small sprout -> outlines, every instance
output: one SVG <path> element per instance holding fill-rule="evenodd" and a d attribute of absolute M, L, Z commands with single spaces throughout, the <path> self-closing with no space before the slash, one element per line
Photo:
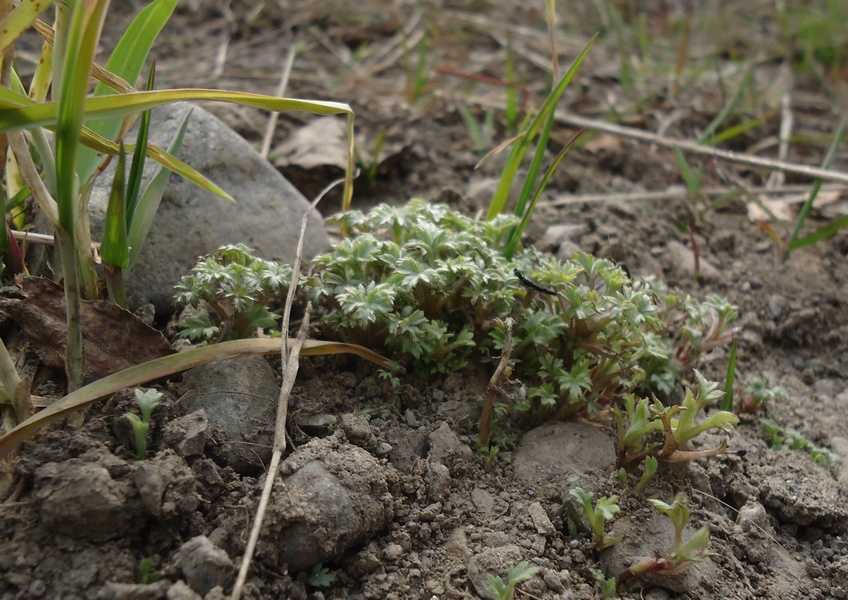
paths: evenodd
<path fill-rule="evenodd" d="M 603 600 L 611 600 L 618 597 L 617 592 L 617 582 L 615 577 L 606 578 L 603 572 L 599 569 L 591 568 L 590 571 L 595 581 L 595 587 Z"/>
<path fill-rule="evenodd" d="M 161 572 L 154 571 L 154 562 L 152 558 L 146 557 L 140 561 L 138 571 L 137 583 L 144 585 L 148 585 L 160 580 L 163 576 Z"/>
<path fill-rule="evenodd" d="M 826 449 L 818 446 L 805 437 L 799 432 L 792 428 L 784 428 L 772 419 L 763 418 L 759 420 L 769 436 L 769 446 L 774 449 L 779 450 L 785 449 L 798 450 L 805 450 L 810 453 L 811 458 L 817 462 L 829 465 L 840 460 L 838 456 Z"/>
<path fill-rule="evenodd" d="M 778 401 L 785 401 L 789 398 L 787 393 L 780 385 L 774 385 L 770 379 L 766 377 L 765 381 L 754 377 L 747 387 L 743 402 L 742 410 L 745 412 L 756 412 L 764 408 L 773 408 Z"/>
<path fill-rule="evenodd" d="M 135 460 L 143 460 L 147 458 L 147 453 L 148 433 L 150 425 L 152 412 L 162 398 L 162 394 L 153 388 L 143 392 L 139 389 L 135 389 L 135 395 L 136 401 L 140 411 L 141 417 L 133 413 L 125 413 L 124 417 L 128 420 L 133 429 L 136 453 Z"/>
<path fill-rule="evenodd" d="M 334 574 L 330 573 L 329 569 L 318 563 L 308 572 L 304 571 L 297 574 L 297 580 L 305 583 L 314 588 L 326 588 L 332 586 L 336 578 Z"/>
<path fill-rule="evenodd" d="M 671 519 L 675 529 L 675 540 L 673 546 L 667 553 L 644 559 L 638 562 L 617 577 L 618 582 L 622 584 L 631 579 L 651 573 L 672 573 L 676 572 L 690 563 L 700 561 L 703 557 L 709 544 L 709 528 L 705 525 L 694 534 L 687 542 L 683 543 L 683 532 L 690 519 L 690 514 L 688 510 L 682 503 L 683 493 L 676 496 L 672 504 L 668 504 L 658 499 L 648 499 L 652 504 L 664 513 Z"/>
<path fill-rule="evenodd" d="M 570 490 L 570 495 L 582 504 L 592 530 L 595 546 L 599 551 L 621 542 L 624 538 L 605 538 L 604 528 L 605 522 L 612 519 L 621 509 L 616 503 L 618 499 L 617 495 L 599 498 L 594 506 L 592 505 L 593 494 L 585 491 L 581 488 L 574 488 Z"/>
<path fill-rule="evenodd" d="M 515 588 L 518 584 L 529 580 L 539 572 L 539 567 L 529 565 L 526 561 L 522 562 L 509 569 L 506 582 L 500 577 L 492 574 L 488 575 L 487 581 L 495 597 L 499 600 L 512 600 Z"/>
<path fill-rule="evenodd" d="M 639 482 L 634 490 L 639 493 L 644 493 L 648 483 L 656 472 L 658 467 L 658 460 L 652 456 L 648 456 L 645 460 L 644 470 Z"/>

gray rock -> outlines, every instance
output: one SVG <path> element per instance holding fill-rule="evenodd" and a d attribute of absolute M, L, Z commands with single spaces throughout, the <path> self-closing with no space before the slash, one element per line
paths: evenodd
<path fill-rule="evenodd" d="M 459 460 L 468 460 L 473 456 L 473 452 L 467 445 L 462 443 L 447 423 L 443 421 L 436 430 L 429 434 L 429 461 L 441 463 L 450 468 Z"/>
<path fill-rule="evenodd" d="M 528 508 L 528 512 L 536 530 L 540 534 L 547 536 L 551 536 L 556 533 L 556 529 L 542 505 L 538 502 L 532 502 Z"/>
<path fill-rule="evenodd" d="M 49 462 L 36 469 L 34 485 L 36 496 L 42 502 L 40 516 L 45 525 L 55 532 L 79 539 L 101 541 L 119 538 L 142 526 L 141 509 L 131 484 L 124 480 L 115 480 L 105 465 L 79 457 L 61 463 Z"/>
<path fill-rule="evenodd" d="M 692 248 L 688 247 L 681 243 L 675 240 L 670 240 L 667 244 L 668 258 L 670 267 L 677 277 L 681 278 L 690 278 L 695 276 L 695 260 Z M 720 274 L 717 268 L 708 260 L 703 256 L 703 248 L 699 260 L 699 267 L 701 276 L 704 281 L 714 281 L 718 279 Z"/>
<path fill-rule="evenodd" d="M 275 168 L 234 131 L 202 108 L 184 102 L 153 110 L 152 114 L 150 142 L 166 149 L 187 113 L 192 111 L 184 141 L 178 157 L 203 174 L 234 198 L 236 202 L 228 202 L 176 175 L 172 175 L 149 234 L 138 260 L 127 280 L 127 287 L 134 306 L 152 303 L 160 315 L 173 312 L 173 287 L 182 275 L 187 275 L 198 257 L 210 253 L 222 245 L 241 242 L 255 249 L 258 256 L 291 263 L 294 259 L 302 218 L 308 202 Z M 93 240 L 100 241 L 115 161 L 99 179 L 91 195 L 90 208 Z M 329 246 L 320 216 L 316 213 L 311 219 L 305 239 L 304 254 L 310 257 Z"/>
<path fill-rule="evenodd" d="M 281 480 L 275 485 L 269 504 L 259 548 L 259 555 L 278 569 L 288 568 L 289 572 L 306 571 L 316 564 L 333 559 L 353 545 L 362 543 L 386 527 L 394 516 L 393 497 L 389 490 L 397 481 L 397 474 L 391 466 L 358 447 L 345 442 L 340 432 L 330 437 L 313 440 L 293 453 L 280 467 Z"/>
<path fill-rule="evenodd" d="M 140 495 L 142 503 L 149 513 L 158 519 L 169 522 L 173 526 L 186 525 L 198 505 L 199 497 L 195 489 L 195 476 L 184 460 L 169 449 L 160 453 L 153 459 L 139 462 L 136 466 L 133 478 Z"/>
<path fill-rule="evenodd" d="M 245 357 L 210 364 L 192 369 L 185 373 L 182 386 L 183 394 L 180 403 L 188 414 L 203 408 L 213 429 L 218 432 L 213 437 L 216 444 L 209 449 L 211 453 L 241 474 L 256 474 L 270 459 L 279 390 L 272 369 L 262 357 Z"/>
<path fill-rule="evenodd" d="M 162 445 L 173 449 L 178 455 L 185 458 L 202 455 L 208 438 L 209 422 L 205 410 L 201 409 L 167 422 L 164 427 Z"/>
<path fill-rule="evenodd" d="M 611 547 L 602 553 L 600 558 L 602 567 L 606 577 L 617 576 L 642 560 L 670 552 L 675 536 L 674 526 L 669 518 L 657 512 L 636 516 L 627 515 L 619 517 L 612 527 L 608 537 L 624 537 L 623 541 Z M 645 575 L 639 578 L 647 583 L 660 586 L 678 593 L 684 593 L 697 589 L 704 578 L 718 577 L 718 569 L 709 557 L 703 557 L 701 561 L 690 563 L 680 570 L 669 573 L 660 572 Z M 688 525 L 684 529 L 683 540 L 684 544 L 694 535 L 695 529 Z"/>
<path fill-rule="evenodd" d="M 199 594 L 204 595 L 217 586 L 229 588 L 235 577 L 235 566 L 230 558 L 224 550 L 216 546 L 205 536 L 201 535 L 193 538 L 182 545 L 178 553 L 177 560 L 189 586 Z"/>
<path fill-rule="evenodd" d="M 514 453 L 513 465 L 516 478 L 526 483 L 564 481 L 573 473 L 582 473 L 603 468 L 616 460 L 613 440 L 601 431 L 587 424 L 574 422 L 545 424 L 527 433 L 521 441 Z"/>

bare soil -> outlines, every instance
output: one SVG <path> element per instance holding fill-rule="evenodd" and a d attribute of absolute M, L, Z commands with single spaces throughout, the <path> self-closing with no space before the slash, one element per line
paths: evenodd
<path fill-rule="evenodd" d="M 848 469 L 848 318 L 848 235 L 844 232 L 778 262 L 776 244 L 750 218 L 749 205 L 764 196 L 744 191 L 712 211 L 716 188 L 751 190 L 767 184 L 770 170 L 688 154 L 691 169 L 704 168 L 701 191 L 688 194 L 673 150 L 606 133 L 588 131 L 567 158 L 539 206 L 526 240 L 555 253 L 560 247 L 544 236 L 550 225 L 576 224 L 575 247 L 625 263 L 634 278 L 654 275 L 698 298 L 721 294 L 740 307 L 737 394 L 754 378 L 768 377 L 789 396 L 771 408 L 778 423 L 843 459 L 829 466 L 813 460 L 809 451 L 771 448 L 759 414 L 743 414 L 724 455 L 682 467 L 663 468 L 650 491 L 667 500 L 684 491 L 695 527 L 710 525 L 712 556 L 684 578 L 651 580 L 643 588 L 619 590 L 621 598 L 848 598 Z M 336 579 L 323 589 L 299 580 L 280 547 L 266 537 L 248 579 L 247 598 L 468 598 L 485 596 L 485 571 L 501 574 L 524 559 L 541 570 L 515 592 L 518 598 L 601 598 L 592 569 L 613 569 L 615 561 L 663 551 L 668 537 L 643 496 L 626 490 L 610 467 L 579 469 L 586 457 L 576 455 L 540 479 L 528 478 L 518 463 L 524 431 L 508 427 L 508 441 L 490 464 L 473 450 L 487 366 L 437 380 L 403 379 L 399 393 L 387 394 L 373 367 L 356 359 L 305 359 L 290 410 L 289 432 L 296 448 L 325 439 L 331 453 L 353 446 L 345 475 L 374 491 L 373 524 L 343 552 L 323 562 Z M 486 207 L 500 164 L 497 158 L 474 170 L 484 152 L 507 138 L 504 87 L 477 77 L 505 79 L 508 43 L 529 107 L 540 103 L 550 85 L 551 72 L 543 3 L 437 2 L 209 2 L 185 1 L 157 47 L 160 86 L 200 86 L 274 93 L 287 51 L 299 47 L 286 96 L 344 101 L 354 107 L 361 150 L 366 157 L 380 136 L 386 152 L 374 179 L 360 184 L 354 204 L 360 207 L 421 197 L 477 214 Z M 122 416 L 133 404 L 126 393 L 95 406 L 80 429 L 52 428 L 27 445 L 13 466 L 19 486 L 0 513 L 5 535 L 0 545 L 0 598 L 166 598 L 222 598 L 231 590 L 232 562 L 240 560 L 264 475 L 241 475 L 207 452 L 175 454 L 164 441 L 164 423 L 182 416 L 178 380 L 162 384 L 167 399 L 154 415 L 152 472 L 142 473 L 133 461 Z M 695 8 L 687 59 L 679 78 L 674 76 L 685 2 L 641 2 L 627 10 L 623 43 L 600 2 L 559 5 L 558 48 L 565 69 L 595 30 L 603 32 L 560 107 L 572 113 L 686 140 L 695 139 L 722 109 L 749 72 L 753 80 L 724 127 L 764 116 L 761 123 L 724 143 L 732 150 L 776 157 L 783 95 L 789 95 L 797 142 L 789 146 L 787 161 L 820 165 L 845 100 L 845 72 L 824 68 L 817 74 L 790 63 L 799 57 L 785 46 L 769 2 L 731 0 Z M 576 484 L 619 497 L 622 510 L 611 532 L 629 537 L 621 558 L 598 553 L 587 536 L 569 531 L 568 487 Z M 216 589 L 191 579 L 184 542 L 203 534 L 230 557 L 209 572 L 223 574 Z M 258 145 L 268 116 L 250 109 L 210 104 L 208 108 Z M 308 197 L 338 175 L 333 168 L 304 170 L 293 166 L 283 170 Z M 476 147 L 458 109 L 462 105 L 481 122 L 488 107 L 494 110 L 494 128 L 487 146 Z M 836 190 L 813 213 L 810 229 L 844 209 L 845 191 Z M 427 39 L 426 82 L 417 100 L 413 93 L 419 34 Z M 283 114 L 273 139 L 278 145 L 312 117 Z M 554 130 L 552 154 L 575 132 L 562 117 Z M 141 560 L 148 559 L 161 581 L 137 587 Z M 723 381 L 726 356 L 701 366 L 710 377 Z M 587 425 L 614 440 L 614 423 L 602 415 Z M 641 56 L 633 39 L 637 25 L 646 28 L 647 48 Z M 811 179 L 790 172 L 780 184 L 811 187 Z M 702 280 L 692 272 L 693 239 L 700 254 Z M 830 168 L 845 171 L 848 155 L 842 147 Z M 87 492 L 99 486 L 109 489 L 96 500 Z M 364 430 L 355 416 L 368 415 Z M 322 210 L 333 213 L 332 197 Z"/>

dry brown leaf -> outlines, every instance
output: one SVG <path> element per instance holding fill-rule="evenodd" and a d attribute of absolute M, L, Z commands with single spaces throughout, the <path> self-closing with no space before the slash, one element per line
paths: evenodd
<path fill-rule="evenodd" d="M 162 333 L 145 324 L 133 314 L 108 301 L 96 300 L 82 302 L 82 322 L 85 364 L 84 381 L 90 382 L 135 365 L 173 353 Z M 64 289 L 49 279 L 37 277 L 19 277 L 16 281 L 16 290 L 6 288 L 0 296 L 0 313 L 14 320 L 24 333 L 32 348 L 47 367 L 64 371 L 67 334 Z"/>

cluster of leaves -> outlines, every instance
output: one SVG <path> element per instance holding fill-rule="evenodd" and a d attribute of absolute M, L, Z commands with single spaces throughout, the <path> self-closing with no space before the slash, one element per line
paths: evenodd
<path fill-rule="evenodd" d="M 242 244 L 222 246 L 215 253 L 196 264 L 191 275 L 182 277 L 177 287 L 176 302 L 196 308 L 203 303 L 212 311 L 185 319 L 181 324 L 182 329 L 181 336 L 195 341 L 219 341 L 226 339 L 250 337 L 256 330 L 273 327 L 279 316 L 271 312 L 268 305 L 272 300 L 283 298 L 289 288 L 293 272 L 290 266 L 256 257 L 248 247 Z"/>
<path fill-rule="evenodd" d="M 687 388 L 685 398 L 680 405 L 666 406 L 656 399 L 638 398 L 632 394 L 624 395 L 623 409 L 615 408 L 614 412 L 618 422 L 618 443 L 619 449 L 618 466 L 624 468 L 640 463 L 648 456 L 667 462 L 682 462 L 716 455 L 724 451 L 725 443 L 711 450 L 691 451 L 683 449 L 690 440 L 710 429 L 732 430 L 739 419 L 728 411 L 719 411 L 697 421 L 698 414 L 707 406 L 719 400 L 723 394 L 716 383 L 707 381 L 698 371 L 694 371 L 698 384 L 697 395 Z"/>
<path fill-rule="evenodd" d="M 564 263 L 528 248 L 506 260 L 501 249 L 517 221 L 515 216 L 501 214 L 482 222 L 450 211 L 447 207 L 414 200 L 404 207 L 379 206 L 367 214 L 355 210 L 334 218 L 351 235 L 329 252 L 316 258 L 317 273 L 307 280 L 314 298 L 334 308 L 327 319 L 346 339 L 388 352 L 416 370 L 449 372 L 462 367 L 473 359 L 490 360 L 504 349 L 507 332 L 496 323 L 511 322 L 513 372 L 529 384 L 528 396 L 512 407 L 536 420 L 566 418 L 581 411 L 600 409 L 622 393 L 656 394 L 665 399 L 677 393 L 683 375 L 701 357 L 729 339 L 736 310 L 715 297 L 702 304 L 686 296 L 671 294 L 655 281 L 633 281 L 612 262 L 581 253 Z"/>

